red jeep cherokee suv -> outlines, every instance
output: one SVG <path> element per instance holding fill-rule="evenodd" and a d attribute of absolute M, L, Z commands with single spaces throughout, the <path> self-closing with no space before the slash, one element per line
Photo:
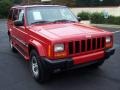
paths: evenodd
<path fill-rule="evenodd" d="M 10 9 L 9 16 L 7 24 L 8 28 L 8 34 L 9 38 L 10 46 L 13 51 L 17 51 L 28 61 L 30 61 L 30 69 L 35 80 L 42 82 L 46 80 L 50 77 L 51 73 L 70 69 L 75 67 L 82 66 L 91 65 L 95 67 L 97 67 L 101 65 L 104 61 L 112 55 L 113 55 L 115 50 L 113 47 L 113 36 L 111 32 L 109 32 L 93 27 L 84 25 L 79 23 L 79 21 L 66 6 L 52 5 L 26 5 L 22 6 L 15 6 Z"/>

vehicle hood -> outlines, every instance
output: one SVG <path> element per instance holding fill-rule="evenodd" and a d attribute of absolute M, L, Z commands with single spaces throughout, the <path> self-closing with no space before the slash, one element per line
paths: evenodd
<path fill-rule="evenodd" d="M 72 38 L 82 36 L 88 36 L 99 35 L 104 33 L 108 33 L 108 32 L 101 29 L 95 28 L 96 27 L 87 26 L 82 24 L 76 23 L 66 23 L 68 24 L 58 23 L 60 24 L 55 24 L 41 25 L 33 25 L 29 27 L 30 29 L 31 30 L 37 33 L 38 34 L 39 34 L 47 38 L 55 39 L 59 39 Z"/>

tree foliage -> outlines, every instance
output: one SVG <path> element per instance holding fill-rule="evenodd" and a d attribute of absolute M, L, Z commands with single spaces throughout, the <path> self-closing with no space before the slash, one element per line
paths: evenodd
<path fill-rule="evenodd" d="M 8 14 L 8 12 L 9 8 L 14 4 L 10 1 L 12 0 L 1 0 L 0 3 L 0 18 L 5 18 Z"/>
<path fill-rule="evenodd" d="M 100 6 L 113 6 L 120 5 L 120 0 L 76 0 L 76 5 L 82 7 L 87 7 Z"/>
<path fill-rule="evenodd" d="M 75 6 L 75 0 L 52 0 L 52 3 L 55 4 L 63 5 L 70 6 Z"/>
<path fill-rule="evenodd" d="M 120 5 L 120 0 L 51 0 L 50 4 L 53 4 L 64 5 L 72 7 L 76 6 L 81 7 L 86 7 L 101 6 L 113 6 Z M 42 1 L 40 0 L 0 0 L 0 18 L 6 17 L 8 15 L 8 11 L 11 6 L 18 4 L 37 4 L 38 2 L 38 4 Z"/>
<path fill-rule="evenodd" d="M 11 0 L 11 2 L 13 2 L 15 4 L 22 4 L 20 3 L 24 0 Z"/>
<path fill-rule="evenodd" d="M 36 4 L 41 2 L 41 0 L 22 0 L 22 3 L 25 4 Z"/>

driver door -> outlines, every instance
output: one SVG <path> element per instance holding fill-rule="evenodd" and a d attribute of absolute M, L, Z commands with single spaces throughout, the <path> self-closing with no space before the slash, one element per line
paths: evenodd
<path fill-rule="evenodd" d="M 24 10 L 20 9 L 17 11 L 19 11 L 18 15 L 18 19 L 17 20 L 22 22 L 24 24 L 21 26 L 15 26 L 14 24 L 15 36 L 15 37 L 17 41 L 16 46 L 17 48 L 21 53 L 22 54 L 25 56 L 27 52 L 26 53 L 27 49 L 27 44 L 26 40 L 27 36 L 26 38 L 27 34 L 27 33 L 25 29 L 24 22 Z"/>

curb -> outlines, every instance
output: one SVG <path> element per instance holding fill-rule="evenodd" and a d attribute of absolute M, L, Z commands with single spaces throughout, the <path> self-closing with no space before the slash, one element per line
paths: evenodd
<path fill-rule="evenodd" d="M 115 25 L 103 24 L 90 24 L 93 26 L 104 27 L 109 28 L 113 28 L 120 29 L 120 25 Z"/>

